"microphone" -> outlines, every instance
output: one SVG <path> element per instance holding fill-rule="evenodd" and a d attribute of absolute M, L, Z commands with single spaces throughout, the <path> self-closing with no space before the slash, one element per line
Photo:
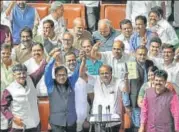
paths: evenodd
<path fill-rule="evenodd" d="M 98 105 L 98 121 L 101 122 L 102 122 L 102 105 Z"/>

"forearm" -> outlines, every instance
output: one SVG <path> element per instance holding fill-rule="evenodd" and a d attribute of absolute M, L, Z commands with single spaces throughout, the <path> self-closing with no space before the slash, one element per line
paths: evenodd
<path fill-rule="evenodd" d="M 12 9 L 14 6 L 16 2 L 14 1 L 12 1 L 9 5 L 5 12 L 6 16 L 10 16 Z"/>
<path fill-rule="evenodd" d="M 38 83 L 42 76 L 45 70 L 46 63 L 45 59 L 41 61 L 43 62 L 41 63 L 39 68 L 33 73 L 30 75 L 31 78 L 35 86 L 36 86 L 37 82 Z"/>

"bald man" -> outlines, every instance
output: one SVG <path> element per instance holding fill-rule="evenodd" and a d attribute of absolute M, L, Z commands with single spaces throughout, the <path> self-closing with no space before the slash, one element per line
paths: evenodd
<path fill-rule="evenodd" d="M 113 51 L 99 52 L 98 51 L 101 46 L 101 43 L 99 42 L 94 45 L 91 52 L 91 56 L 96 59 L 99 60 L 101 60 L 103 63 L 104 64 L 110 65 L 113 69 L 113 76 L 117 78 L 124 79 L 125 74 L 127 69 L 126 68 L 125 62 L 127 62 L 131 57 L 128 55 L 124 53 L 124 43 L 121 41 L 116 41 L 113 43 L 112 50 Z"/>
<path fill-rule="evenodd" d="M 96 42 L 100 42 L 103 44 L 100 47 L 100 51 L 111 51 L 113 42 L 114 42 L 114 40 L 120 33 L 120 32 L 114 29 L 113 29 L 111 21 L 110 21 L 107 19 L 101 19 L 100 21 L 99 19 L 98 26 L 98 31 L 93 32 L 92 37 L 93 35 L 93 41 Z"/>
<path fill-rule="evenodd" d="M 73 24 L 73 29 L 69 31 L 73 34 L 74 39 L 73 46 L 74 47 L 79 50 L 81 49 L 81 44 L 84 39 L 88 39 L 92 41 L 92 36 L 90 32 L 86 30 L 85 29 L 85 22 L 83 18 L 77 17 L 78 18 L 74 19 Z"/>

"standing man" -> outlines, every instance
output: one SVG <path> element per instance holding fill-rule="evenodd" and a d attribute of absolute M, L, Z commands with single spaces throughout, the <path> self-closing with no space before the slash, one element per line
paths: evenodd
<path fill-rule="evenodd" d="M 85 4 L 86 8 L 86 17 L 88 28 L 88 29 L 91 33 L 97 30 L 97 24 L 99 16 L 99 5 L 100 1 L 94 1 L 80 0 L 79 3 Z"/>
<path fill-rule="evenodd" d="M 76 132 L 76 122 L 77 118 L 75 106 L 75 97 L 74 88 L 79 76 L 83 76 L 84 71 L 85 67 L 85 58 L 83 57 L 82 61 L 81 66 L 77 65 L 72 75 L 68 77 L 68 73 L 66 68 L 63 66 L 59 66 L 55 68 L 55 79 L 52 78 L 52 69 L 54 65 L 56 56 L 60 55 L 59 51 L 58 51 L 53 54 L 53 55 L 46 67 L 45 72 L 45 84 L 46 84 L 49 97 L 50 107 L 50 121 L 51 127 L 53 132 Z"/>
<path fill-rule="evenodd" d="M 13 43 L 15 44 L 19 44 L 20 42 L 20 35 L 19 37 L 20 32 L 24 27 L 25 26 L 29 27 L 31 30 L 34 26 L 35 21 L 39 21 L 40 19 L 36 9 L 35 8 L 28 5 L 27 6 L 27 1 L 25 0 L 22 1 L 12 2 L 12 5 L 10 5 L 10 9 L 8 9 L 9 11 L 10 12 L 6 13 L 10 18 L 12 25 L 12 29 Z"/>
<path fill-rule="evenodd" d="M 24 129 L 30 132 L 39 132 L 39 123 L 40 123 L 38 107 L 37 100 L 37 93 L 35 87 L 35 86 L 41 77 L 42 73 L 44 72 L 45 66 L 45 60 L 41 65 L 39 69 L 29 76 L 27 76 L 27 69 L 25 65 L 21 64 L 17 64 L 12 68 L 14 79 L 16 81 L 14 81 L 4 90 L 1 101 L 1 108 L 2 112 L 6 119 L 13 122 L 12 123 L 12 131 L 15 132 L 20 132 Z"/>
<path fill-rule="evenodd" d="M 161 132 L 159 131 L 166 132 L 179 132 L 179 101 L 177 95 L 171 92 L 165 87 L 167 80 L 167 73 L 163 70 L 159 70 L 155 72 L 155 77 L 154 81 L 155 85 L 154 88 L 151 88 L 146 90 L 146 94 L 144 98 L 143 103 L 141 114 L 141 123 L 140 127 L 139 132 Z M 174 129 L 173 127 L 174 124 Z M 174 118 L 174 122 L 173 120 Z"/>

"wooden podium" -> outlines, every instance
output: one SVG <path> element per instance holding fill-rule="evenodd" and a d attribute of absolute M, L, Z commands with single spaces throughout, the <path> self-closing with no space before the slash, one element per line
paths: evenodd
<path fill-rule="evenodd" d="M 48 132 L 49 128 L 48 126 L 49 120 L 49 112 L 50 114 L 49 107 L 49 101 L 48 97 L 38 97 L 39 101 L 38 100 L 39 113 L 40 115 L 41 129 L 42 132 Z"/>

